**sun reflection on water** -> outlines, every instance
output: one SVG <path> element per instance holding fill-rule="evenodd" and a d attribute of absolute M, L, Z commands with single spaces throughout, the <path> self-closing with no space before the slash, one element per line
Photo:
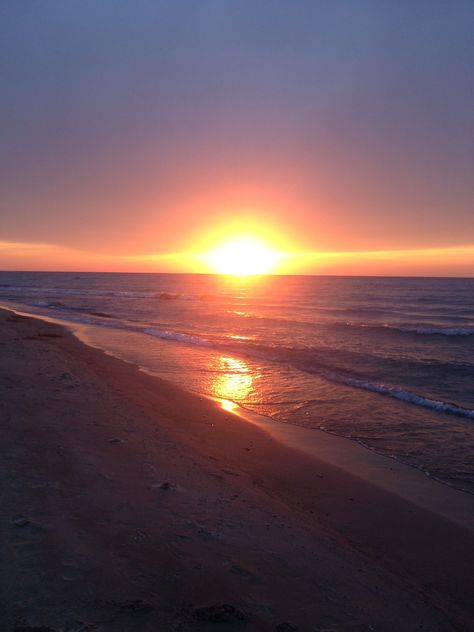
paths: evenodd
<path fill-rule="evenodd" d="M 229 400 L 223 399 L 219 399 L 219 403 L 222 409 L 228 412 L 232 413 L 237 414 L 238 408 L 239 408 L 237 404 L 236 403 Z"/>
<path fill-rule="evenodd" d="M 228 356 L 220 356 L 217 360 L 217 366 L 214 367 L 217 371 L 210 386 L 211 394 L 220 400 L 220 404 L 223 409 L 230 412 L 234 412 L 238 407 L 237 402 L 241 402 L 248 399 L 253 387 L 253 377 L 247 365 L 243 360 Z"/>

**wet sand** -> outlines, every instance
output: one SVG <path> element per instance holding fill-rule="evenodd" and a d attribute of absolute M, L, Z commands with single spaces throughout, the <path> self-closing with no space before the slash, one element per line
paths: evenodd
<path fill-rule="evenodd" d="M 370 457 L 346 458 L 331 441 L 302 449 L 301 434 L 292 439 L 222 410 L 216 405 L 87 346 L 56 325 L 0 311 L 0 325 L 1 501 L 0 630 L 76 631 L 239 630 L 388 630 L 474 630 L 474 533 L 469 524 L 474 498 L 427 480 L 410 482 L 410 473 L 385 459 L 374 469 Z"/>

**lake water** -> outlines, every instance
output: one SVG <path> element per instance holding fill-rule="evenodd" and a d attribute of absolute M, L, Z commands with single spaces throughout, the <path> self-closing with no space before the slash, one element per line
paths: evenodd
<path fill-rule="evenodd" d="M 196 392 L 222 398 L 282 422 L 320 429 L 353 439 L 378 452 L 411 465 L 452 486 L 474 493 L 474 279 L 286 276 L 273 276 L 242 279 L 212 275 L 174 274 L 24 273 L 0 272 L 0 300 L 3 304 L 80 326 L 82 339 Z"/>

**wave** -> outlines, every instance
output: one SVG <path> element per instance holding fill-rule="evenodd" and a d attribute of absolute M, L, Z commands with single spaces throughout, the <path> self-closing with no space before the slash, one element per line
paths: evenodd
<path fill-rule="evenodd" d="M 159 298 L 161 300 L 182 300 L 187 301 L 191 300 L 204 301 L 214 301 L 220 298 L 216 295 L 212 294 L 186 294 L 163 292 L 154 295 L 155 298 Z"/>
<path fill-rule="evenodd" d="M 101 318 L 105 318 L 109 319 L 114 317 L 113 316 L 107 313 L 98 311 L 90 311 L 92 312 L 88 312 L 93 316 L 96 316 Z"/>
<path fill-rule="evenodd" d="M 406 390 L 380 383 L 366 381 L 356 378 L 331 372 L 324 372 L 323 370 L 322 375 L 331 381 L 348 385 L 357 388 L 377 393 L 437 411 L 464 417 L 474 420 L 474 410 L 462 407 L 452 403 L 431 399 Z"/>
<path fill-rule="evenodd" d="M 287 364 L 305 372 L 315 374 L 328 381 L 376 393 L 426 408 L 474 420 L 474 410 L 460 406 L 454 403 L 437 400 L 394 386 L 366 379 L 364 375 L 355 375 L 353 370 L 334 366 L 334 350 L 328 349 L 330 356 L 329 362 L 318 361 L 318 357 L 324 357 L 324 350 L 311 348 L 303 349 L 251 344 L 244 340 L 226 339 L 211 340 L 189 333 L 140 325 L 132 325 L 131 323 L 116 319 L 105 313 L 88 310 L 81 315 L 60 303 L 54 304 L 37 301 L 38 305 L 70 312 L 66 317 L 71 321 L 145 334 L 161 339 L 196 346 L 212 348 L 219 351 L 238 354 L 262 360 Z M 458 332 L 447 335 L 466 335 Z M 466 370 L 473 370 L 470 366 Z"/>
<path fill-rule="evenodd" d="M 433 399 L 401 388 L 367 380 L 344 373 L 333 370 L 322 364 L 312 364 L 289 361 L 304 372 L 314 373 L 329 381 L 376 393 L 429 409 L 459 416 L 474 420 L 474 410 L 451 403 Z M 242 353 L 249 356 L 272 361 L 288 361 L 286 350 L 275 348 L 266 348 L 262 346 L 251 347 L 243 344 L 221 343 L 216 343 L 200 337 L 173 331 L 150 329 L 145 329 L 144 333 L 164 339 L 200 346 L 213 347 Z"/>
<path fill-rule="evenodd" d="M 0 284 L 0 293 L 3 288 L 7 293 L 3 296 L 9 299 L 28 300 L 32 301 L 36 295 L 60 297 L 73 297 L 99 300 L 105 298 L 120 299 L 124 300 L 129 299 L 156 299 L 166 301 L 188 301 L 192 300 L 205 302 L 218 300 L 219 296 L 215 294 L 203 293 L 188 294 L 165 291 L 154 288 L 149 290 L 134 291 L 128 290 L 109 290 L 74 288 L 49 288 L 29 286 L 15 286 L 8 284 Z M 48 301 L 45 300 L 44 307 Z"/>
<path fill-rule="evenodd" d="M 199 346 L 212 346 L 212 343 L 206 339 L 195 336 L 188 334 L 165 330 L 159 330 L 152 328 L 147 328 L 143 330 L 143 333 L 166 340 L 171 340 Z"/>
<path fill-rule="evenodd" d="M 83 307 L 80 308 L 72 306 L 67 305 L 59 301 L 37 300 L 30 300 L 24 304 L 34 307 L 43 307 L 48 309 L 64 311 L 79 312 L 88 312 L 88 309 Z"/>
<path fill-rule="evenodd" d="M 30 301 L 30 305 L 38 307 L 44 307 L 49 309 L 62 311 L 66 312 L 83 313 L 89 314 L 101 318 L 105 318 L 110 319 L 114 318 L 111 314 L 101 311 L 92 311 L 91 308 L 85 307 L 75 307 L 66 305 L 58 301 L 49 302 L 47 301 Z"/>
<path fill-rule="evenodd" d="M 403 333 L 412 334 L 439 336 L 462 336 L 464 337 L 474 335 L 474 327 L 442 327 L 434 325 L 395 325 L 386 323 L 381 325 L 366 323 L 344 322 L 346 323 L 334 323 L 335 326 L 344 325 L 342 326 L 358 329 L 368 329 L 372 330 L 385 331 L 389 330 Z"/>
<path fill-rule="evenodd" d="M 389 328 L 396 329 L 405 333 L 414 333 L 424 335 L 433 335 L 456 336 L 467 336 L 474 335 L 474 329 L 466 327 L 465 328 L 447 327 L 425 326 L 399 326 L 401 327 L 386 326 Z"/>

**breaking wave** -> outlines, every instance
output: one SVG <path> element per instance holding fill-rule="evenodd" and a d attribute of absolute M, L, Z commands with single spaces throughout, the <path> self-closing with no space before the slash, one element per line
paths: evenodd
<path fill-rule="evenodd" d="M 444 402 L 425 397 L 409 391 L 380 383 L 372 382 L 349 376 L 342 375 L 332 372 L 321 371 L 323 376 L 332 381 L 365 390 L 377 393 L 397 399 L 406 402 L 441 412 L 465 417 L 474 420 L 474 410 L 462 407 L 452 403 Z"/>
<path fill-rule="evenodd" d="M 415 405 L 433 410 L 463 417 L 474 420 L 474 410 L 456 405 L 455 403 L 445 402 L 420 395 L 416 393 L 393 386 L 368 380 L 335 370 L 324 364 L 298 362 L 298 350 L 293 350 L 290 357 L 286 356 L 288 350 L 277 348 L 267 348 L 260 346 L 253 346 L 235 342 L 224 343 L 214 342 L 204 338 L 174 331 L 150 329 L 144 329 L 144 333 L 168 340 L 199 346 L 212 347 L 223 350 L 238 352 L 251 357 L 268 360 L 273 362 L 277 361 L 288 362 L 301 370 L 316 374 L 325 379 L 332 382 L 375 393 Z"/>
<path fill-rule="evenodd" d="M 159 330 L 152 328 L 147 328 L 143 330 L 143 333 L 166 340 L 171 340 L 199 346 L 210 346 L 213 344 L 206 339 L 195 336 L 188 334 L 176 332 L 175 331 Z"/>
<path fill-rule="evenodd" d="M 348 322 L 335 324 L 340 326 L 342 324 L 347 327 L 358 329 L 363 329 L 383 331 L 394 331 L 403 333 L 412 334 L 439 336 L 451 336 L 455 337 L 460 336 L 464 337 L 474 335 L 474 327 L 444 327 L 432 325 L 404 325 L 384 324 L 382 325 L 366 323 Z"/>
<path fill-rule="evenodd" d="M 414 333 L 424 335 L 433 335 L 456 336 L 467 336 L 474 335 L 474 329 L 466 327 L 464 328 L 443 327 L 427 326 L 398 326 L 400 327 L 387 326 L 387 328 L 396 329 L 405 333 Z"/>

